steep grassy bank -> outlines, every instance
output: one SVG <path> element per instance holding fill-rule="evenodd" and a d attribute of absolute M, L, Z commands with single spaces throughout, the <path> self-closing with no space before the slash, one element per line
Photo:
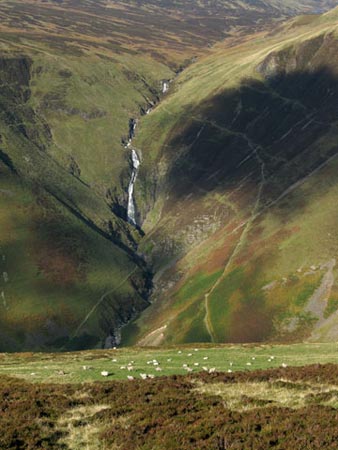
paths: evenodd
<path fill-rule="evenodd" d="M 105 338 L 138 311 L 147 305 L 147 268 L 133 251 L 140 234 L 127 224 L 119 206 L 127 201 L 125 190 L 129 177 L 129 156 L 120 143 L 122 130 L 127 132 L 129 116 L 138 113 L 137 101 L 144 101 L 141 94 L 132 101 L 133 92 L 128 91 L 128 80 L 123 74 L 115 83 L 125 86 L 126 91 L 115 89 L 112 60 L 104 62 L 99 58 L 73 59 L 70 55 L 50 57 L 29 51 L 24 55 L 7 50 L 1 58 L 0 77 L 2 85 L 0 96 L 2 112 L 0 120 L 1 136 L 2 214 L 3 224 L 1 238 L 3 269 L 1 288 L 4 310 L 2 316 L 4 349 L 40 348 L 46 346 L 63 348 L 69 337 L 80 333 L 79 347 L 101 346 Z M 99 301 L 105 295 L 85 326 L 79 327 L 83 319 Z M 90 82 L 90 65 L 95 66 L 96 79 Z M 123 101 L 126 109 L 123 114 L 118 113 Z M 114 126 L 114 115 L 123 117 Z M 118 287 L 124 279 L 126 285 Z"/>
<path fill-rule="evenodd" d="M 126 329 L 127 342 L 132 342 L 131 335 L 142 344 L 207 341 L 224 342 L 239 342 L 275 340 L 336 340 L 336 260 L 337 256 L 335 199 L 336 195 L 337 116 L 337 9 L 321 16 L 295 19 L 269 35 L 259 35 L 238 46 L 219 45 L 219 49 L 187 69 L 178 79 L 173 93 L 165 99 L 153 114 L 142 121 L 136 144 L 144 152 L 137 201 L 142 207 L 146 236 L 140 246 L 157 271 L 153 306 L 134 324 Z M 154 205 L 149 214 L 149 202 Z M 150 182 L 148 173 L 154 173 Z"/>
<path fill-rule="evenodd" d="M 141 116 L 141 110 L 158 101 L 162 78 L 169 78 L 174 74 L 168 66 L 146 55 L 132 55 L 127 51 L 117 53 L 115 47 L 86 47 L 80 42 L 76 52 L 65 36 L 56 41 L 41 38 L 39 31 L 23 23 L 20 31 L 16 29 L 14 17 L 18 12 L 14 6 L 2 3 L 0 8 L 6 9 L 6 20 L 2 21 L 0 66 L 1 206 L 1 298 L 2 350 L 19 350 L 43 348 L 57 349 L 99 347 L 105 344 L 114 345 L 119 342 L 118 328 L 146 306 L 150 281 L 148 269 L 135 252 L 140 233 L 126 223 L 127 188 L 131 172 L 129 152 L 122 147 L 121 138 L 128 133 L 129 118 Z M 54 16 L 43 16 L 43 10 L 31 4 L 32 12 L 41 26 L 53 28 Z M 81 14 L 73 11 L 71 16 L 75 26 Z M 6 26 L 11 26 L 11 32 L 5 31 Z"/>

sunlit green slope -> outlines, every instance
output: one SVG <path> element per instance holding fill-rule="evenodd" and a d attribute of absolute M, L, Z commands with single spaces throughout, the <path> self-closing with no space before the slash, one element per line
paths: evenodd
<path fill-rule="evenodd" d="M 164 174 L 176 183 L 167 170 L 172 162 L 157 164 L 159 150 L 175 120 L 186 135 L 199 133 L 199 121 L 186 121 L 187 113 L 176 108 L 182 108 L 181 96 L 173 111 L 176 116 L 174 120 L 162 112 L 176 102 L 175 95 L 156 110 L 162 96 L 162 80 L 173 80 L 182 69 L 194 62 L 195 66 L 178 80 L 176 90 L 182 84 L 188 102 L 196 106 L 197 96 L 207 100 L 223 81 L 213 64 L 217 63 L 214 54 L 207 61 L 203 58 L 214 44 L 228 37 L 233 41 L 243 38 L 248 31 L 267 29 L 288 15 L 328 8 L 329 1 L 277 2 L 273 4 L 258 1 L 172 2 L 44 1 L 0 1 L 0 190 L 1 224 L 0 230 L 1 266 L 0 299 L 1 349 L 7 350 L 44 349 L 66 349 L 92 347 L 111 346 L 119 342 L 119 328 L 148 305 L 151 283 L 151 271 L 162 270 L 172 257 L 165 254 L 156 256 L 157 243 L 153 253 L 154 266 L 144 261 L 143 254 L 152 250 L 151 237 L 142 244 L 140 255 L 136 250 L 143 233 L 152 230 L 165 201 L 166 181 L 163 193 L 153 180 L 161 181 Z M 131 153 L 122 144 L 128 134 L 130 119 L 139 119 L 150 106 L 153 110 L 144 126 L 154 124 L 140 139 L 149 139 L 141 149 L 142 171 L 137 192 L 137 213 L 140 224 L 149 212 L 142 232 L 126 222 L 128 187 L 131 176 Z M 168 223 L 166 240 L 171 247 L 171 235 L 182 227 Z M 220 229 L 218 219 L 206 228 Z M 189 128 L 192 123 L 197 129 L 183 129 L 182 117 Z M 220 50 L 221 73 L 226 73 Z M 183 147 L 173 141 L 170 145 L 174 149 Z M 190 75 L 196 79 L 189 85 L 186 81 Z M 195 205 L 202 212 L 206 209 L 199 202 Z M 214 72 L 214 81 L 207 75 L 208 70 Z M 180 191 L 186 196 L 186 187 L 181 186 Z M 194 237 L 189 251 L 194 248 Z"/>
<path fill-rule="evenodd" d="M 126 342 L 132 342 L 130 335 L 143 344 L 206 341 L 225 342 L 316 340 L 335 340 L 337 336 L 337 275 L 336 262 L 338 249 L 336 200 L 337 196 L 338 68 L 337 8 L 322 16 L 302 17 L 295 19 L 271 33 L 256 35 L 235 46 L 220 45 L 213 53 L 186 70 L 177 80 L 173 91 L 151 115 L 142 121 L 136 144 L 142 151 L 143 161 L 139 184 L 137 201 L 143 211 L 145 236 L 140 247 L 156 269 L 153 304 L 140 319 L 126 330 Z M 149 213 L 149 201 L 154 203 Z"/>

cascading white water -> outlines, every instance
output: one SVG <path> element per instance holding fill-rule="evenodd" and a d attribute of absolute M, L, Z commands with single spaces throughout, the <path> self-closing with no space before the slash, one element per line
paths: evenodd
<path fill-rule="evenodd" d="M 135 214 L 134 191 L 134 187 L 138 173 L 138 169 L 140 165 L 140 161 L 137 153 L 132 147 L 132 164 L 133 168 L 131 178 L 128 187 L 128 196 L 127 215 L 127 219 L 129 223 L 135 226 L 137 225 L 136 220 Z M 131 148 L 133 137 L 134 139 L 137 123 L 137 119 L 132 118 L 129 122 L 129 134 L 127 143 L 124 144 L 125 148 Z M 162 80 L 162 93 L 166 93 L 169 89 L 169 81 Z M 148 108 L 145 113 L 148 114 L 151 112 L 152 108 Z"/>
<path fill-rule="evenodd" d="M 132 148 L 132 167 L 133 165 L 132 175 L 129 183 L 128 190 L 128 199 L 127 214 L 128 222 L 136 226 L 135 207 L 134 199 L 133 195 L 134 191 L 134 187 L 138 172 L 138 169 L 140 165 L 140 161 L 136 151 Z"/>
<path fill-rule="evenodd" d="M 162 81 L 162 93 L 166 93 L 169 89 L 169 82 L 165 81 Z"/>

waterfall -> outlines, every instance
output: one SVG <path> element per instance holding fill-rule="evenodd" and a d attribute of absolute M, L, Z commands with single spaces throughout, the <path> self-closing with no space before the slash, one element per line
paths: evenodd
<path fill-rule="evenodd" d="M 136 221 L 135 212 L 134 191 L 134 187 L 138 173 L 138 169 L 140 165 L 140 161 L 137 153 L 132 147 L 132 141 L 135 135 L 137 124 L 137 119 L 131 118 L 129 120 L 129 127 L 128 140 L 124 139 L 122 141 L 126 149 L 131 148 L 132 172 L 131 178 L 128 187 L 128 196 L 127 215 L 127 219 L 129 223 L 135 226 L 137 225 Z M 170 84 L 170 80 L 161 80 L 162 93 L 166 93 L 169 89 Z M 153 108 L 149 107 L 149 108 L 145 110 L 145 114 L 149 114 Z"/>
<path fill-rule="evenodd" d="M 162 93 L 166 93 L 169 89 L 169 82 L 167 81 L 162 81 Z"/>
<path fill-rule="evenodd" d="M 138 169 L 140 165 L 140 161 L 136 151 L 132 148 L 132 173 L 128 188 L 128 199 L 127 214 L 128 222 L 134 225 L 135 226 L 136 225 L 135 210 L 135 206 L 133 194 L 134 192 L 134 185 L 137 177 Z"/>

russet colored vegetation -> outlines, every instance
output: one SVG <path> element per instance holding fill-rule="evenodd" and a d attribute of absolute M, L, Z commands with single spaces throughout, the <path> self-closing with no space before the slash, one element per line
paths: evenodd
<path fill-rule="evenodd" d="M 0 444 L 3 449 L 21 448 L 76 449 L 86 445 L 93 449 L 116 448 L 128 450 L 132 448 L 201 449 L 233 449 L 264 448 L 331 449 L 335 447 L 338 436 L 336 427 L 338 394 L 337 385 L 337 365 L 317 365 L 312 366 L 226 374 L 217 373 L 133 381 L 107 382 L 88 384 L 35 384 L 9 377 L 2 377 L 0 387 L 2 400 L 0 421 L 2 430 Z"/>
<path fill-rule="evenodd" d="M 137 200 L 139 207 L 154 201 L 153 212 L 145 216 L 144 227 L 146 233 L 140 245 L 158 272 L 152 305 L 137 322 L 125 331 L 126 337 L 134 332 L 134 342 L 151 343 L 151 336 L 157 336 L 156 330 L 164 327 L 162 343 L 207 341 L 222 342 L 238 342 L 314 340 L 335 340 L 337 318 L 335 306 L 337 242 L 334 231 L 336 220 L 334 198 L 336 194 L 337 118 L 337 8 L 321 16 L 291 20 L 270 34 L 255 36 L 237 45 L 219 44 L 210 54 L 185 70 L 176 80 L 174 92 L 166 98 L 152 115 L 142 120 L 136 142 L 139 148 L 146 149 L 140 174 L 140 181 L 145 187 L 138 190 Z M 156 162 L 161 169 L 161 177 L 148 180 L 147 173 Z M 150 132 L 158 130 L 154 141 Z"/>

